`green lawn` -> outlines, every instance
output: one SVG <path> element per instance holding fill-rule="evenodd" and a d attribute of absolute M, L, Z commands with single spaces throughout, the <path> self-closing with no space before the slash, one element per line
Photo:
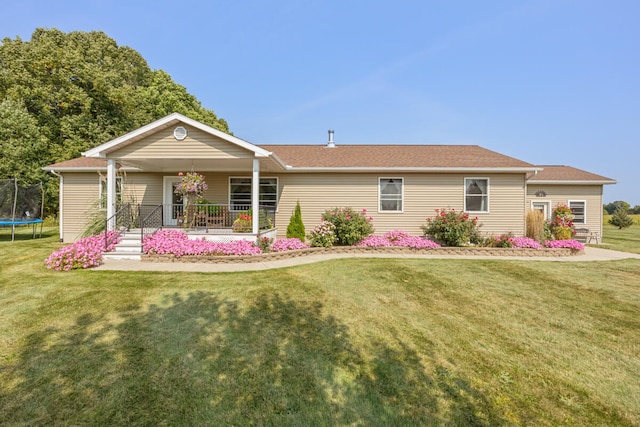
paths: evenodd
<path fill-rule="evenodd" d="M 57 246 L 54 229 L 47 229 L 43 239 L 21 239 L 12 243 L 0 235 L 0 412 L 3 425 L 398 425 L 640 425 L 640 260 L 582 263 L 469 260 L 344 259 L 272 271 L 222 274 L 80 271 L 58 273 L 45 270 L 42 260 Z"/>
<path fill-rule="evenodd" d="M 621 230 L 614 226 L 608 224 L 608 219 L 612 216 L 606 215 L 604 219 L 603 232 L 603 243 L 605 243 L 605 248 L 634 253 L 640 253 L 640 215 L 630 215 L 634 220 L 634 225 L 628 228 Z"/>

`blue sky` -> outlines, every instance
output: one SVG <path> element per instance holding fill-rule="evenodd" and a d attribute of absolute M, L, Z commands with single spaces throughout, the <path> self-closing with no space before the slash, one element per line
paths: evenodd
<path fill-rule="evenodd" d="M 605 187 L 605 203 L 620 199 L 640 205 L 638 167 L 640 152 L 640 3 L 636 0 L 502 0 L 406 0 L 263 1 L 253 0 L 165 1 L 77 0 L 20 0 L 4 5 L 0 18 L 0 36 L 28 40 L 36 27 L 105 32 L 119 44 L 130 46 L 142 54 L 152 68 L 164 70 L 209 108 L 228 121 L 235 135 L 257 144 L 325 144 L 328 129 L 334 129 L 336 144 L 475 144 L 536 164 L 566 164 L 619 180 L 618 184 Z"/>

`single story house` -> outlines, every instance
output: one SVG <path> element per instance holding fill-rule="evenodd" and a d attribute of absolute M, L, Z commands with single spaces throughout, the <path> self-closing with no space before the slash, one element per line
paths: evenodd
<path fill-rule="evenodd" d="M 331 130 L 327 144 L 305 145 L 255 145 L 179 114 L 174 113 L 85 152 L 82 157 L 50 165 L 44 168 L 60 178 L 60 240 L 70 242 L 77 240 L 86 225 L 89 209 L 104 198 L 105 219 L 112 218 L 120 201 L 128 201 L 140 206 L 158 206 L 163 227 L 179 227 L 182 201 L 173 191 L 180 178 L 179 173 L 193 171 L 204 175 L 208 186 L 204 198 L 212 205 L 223 207 L 227 213 L 264 209 L 271 211 L 278 237 L 283 237 L 295 206 L 299 200 L 305 227 L 309 230 L 319 223 L 323 212 L 333 207 L 351 207 L 358 210 L 366 209 L 378 234 L 400 228 L 418 236 L 427 217 L 433 216 L 436 209 L 451 208 L 479 217 L 482 232 L 488 235 L 507 233 L 524 236 L 526 212 L 531 209 L 540 209 L 548 216 L 557 203 L 568 204 L 576 214 L 575 223 L 602 233 L 603 186 L 617 181 L 567 166 L 538 166 L 474 145 L 336 145 Z M 256 236 L 260 227 L 258 215 L 253 215 L 250 235 Z M 231 223 L 222 221 L 217 225 L 228 230 Z"/>

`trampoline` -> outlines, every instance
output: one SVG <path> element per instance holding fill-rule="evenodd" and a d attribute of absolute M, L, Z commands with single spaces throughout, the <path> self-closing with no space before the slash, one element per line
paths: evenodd
<path fill-rule="evenodd" d="M 42 182 L 28 186 L 19 186 L 16 178 L 10 179 L 0 180 L 0 227 L 11 227 L 12 231 L 11 236 L 11 241 L 15 240 L 15 230 L 16 226 L 32 225 L 33 229 L 33 239 L 37 234 L 37 226 L 40 225 L 40 238 L 42 235 L 43 219 L 41 218 L 44 205 L 44 192 Z"/>

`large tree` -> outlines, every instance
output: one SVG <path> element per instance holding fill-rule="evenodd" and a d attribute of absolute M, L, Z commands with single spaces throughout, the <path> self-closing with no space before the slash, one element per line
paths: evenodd
<path fill-rule="evenodd" d="M 168 74 L 160 70 L 151 70 L 142 56 L 132 48 L 117 45 L 115 41 L 102 32 L 63 32 L 56 29 L 36 29 L 29 41 L 6 38 L 0 43 L 0 122 L 2 128 L 0 179 L 16 176 L 25 180 L 42 178 L 49 189 L 46 204 L 49 212 L 55 211 L 57 202 L 49 178 L 38 171 L 43 165 L 77 157 L 82 152 L 173 112 L 179 112 L 225 132 L 229 131 L 226 121 L 217 118 L 214 112 L 203 107 L 200 102 L 183 87 L 174 82 Z M 5 159 L 12 159 L 5 164 Z"/>

